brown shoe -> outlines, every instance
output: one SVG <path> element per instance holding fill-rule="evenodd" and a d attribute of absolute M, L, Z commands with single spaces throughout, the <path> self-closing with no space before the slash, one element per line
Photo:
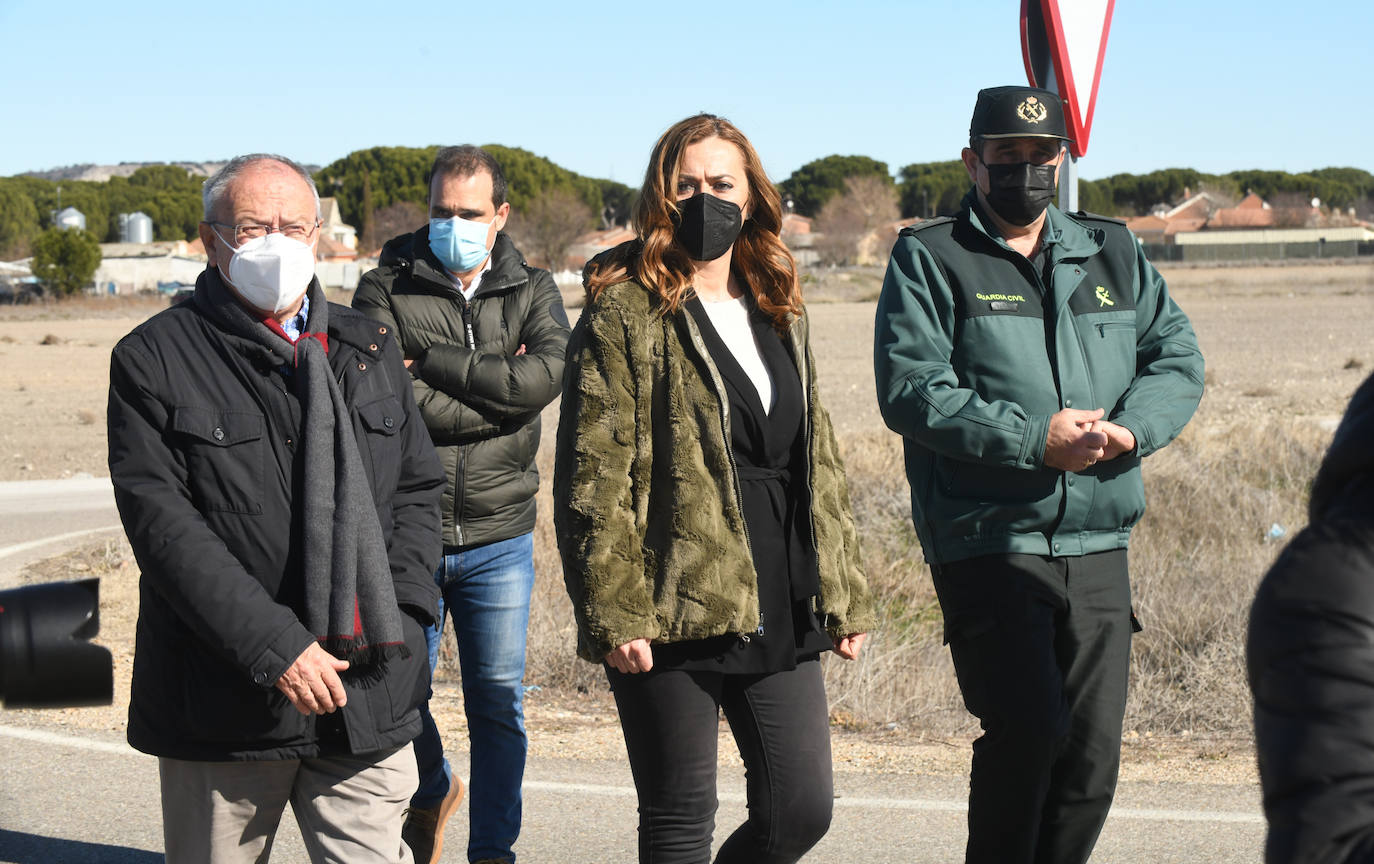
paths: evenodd
<path fill-rule="evenodd" d="M 456 775 L 452 780 L 448 794 L 435 808 L 406 808 L 402 832 L 402 838 L 412 851 L 416 864 L 437 864 L 440 858 L 443 840 L 443 831 L 446 821 L 461 802 L 464 794 L 464 785 Z"/>

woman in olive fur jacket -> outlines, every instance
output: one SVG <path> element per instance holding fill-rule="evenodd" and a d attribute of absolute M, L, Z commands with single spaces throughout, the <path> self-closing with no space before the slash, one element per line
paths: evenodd
<path fill-rule="evenodd" d="M 640 857 L 658 862 L 708 861 L 715 808 L 716 717 L 724 710 L 747 768 L 749 817 L 723 844 L 716 861 L 795 862 L 829 826 L 832 791 L 827 709 L 818 656 L 831 650 L 853 660 L 875 620 L 872 599 L 863 576 L 844 474 L 828 415 L 817 401 L 814 366 L 794 263 L 779 238 L 779 200 L 748 140 L 723 118 L 697 114 L 669 128 L 655 147 L 633 218 L 637 239 L 598 256 L 587 267 L 588 304 L 570 340 L 554 474 L 555 524 L 567 588 L 578 620 L 578 654 L 605 666 L 616 700 L 640 800 Z"/>

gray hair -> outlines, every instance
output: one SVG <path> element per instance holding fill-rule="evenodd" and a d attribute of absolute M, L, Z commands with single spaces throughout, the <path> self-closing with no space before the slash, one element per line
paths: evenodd
<path fill-rule="evenodd" d="M 233 158 L 204 182 L 202 194 L 203 208 L 203 218 L 208 221 L 228 185 L 250 165 L 257 162 L 266 161 L 276 162 L 289 168 L 302 178 L 309 188 L 314 199 L 317 219 L 321 218 L 320 199 L 316 185 L 310 174 L 299 164 L 285 157 L 276 154 L 254 153 Z"/>

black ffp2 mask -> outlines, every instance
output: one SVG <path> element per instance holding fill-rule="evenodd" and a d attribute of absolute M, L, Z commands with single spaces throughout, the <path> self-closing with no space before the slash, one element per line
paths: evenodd
<path fill-rule="evenodd" d="M 709 193 L 703 192 L 677 203 L 678 209 L 674 219 L 676 225 L 675 237 L 693 260 L 710 261 L 721 257 L 731 248 L 742 228 L 742 211 L 737 205 Z"/>
<path fill-rule="evenodd" d="M 1011 164 L 985 164 L 989 179 L 989 189 L 986 195 L 987 201 L 996 214 L 1005 221 L 1013 225 L 1024 226 L 1032 223 L 1042 214 L 1055 195 L 1055 165 L 1037 165 L 1027 162 Z"/>

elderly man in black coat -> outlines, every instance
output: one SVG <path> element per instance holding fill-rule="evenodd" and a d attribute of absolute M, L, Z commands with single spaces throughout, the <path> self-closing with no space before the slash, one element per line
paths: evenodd
<path fill-rule="evenodd" d="M 122 339 L 112 353 L 109 410 L 109 464 L 119 512 L 142 574 L 128 734 L 133 747 L 159 757 L 167 861 L 264 862 L 286 804 L 292 804 L 312 861 L 410 862 L 400 834 L 404 808 L 418 781 L 411 742 L 421 726 L 417 707 L 430 685 L 423 625 L 433 623 L 439 598 L 431 574 L 440 554 L 439 501 L 445 477 L 417 411 L 400 351 L 387 328 L 326 299 L 313 270 L 320 223 L 318 197 L 308 172 L 283 157 L 258 154 L 234 159 L 206 182 L 201 232 L 209 262 L 191 298 L 155 316 Z"/>

